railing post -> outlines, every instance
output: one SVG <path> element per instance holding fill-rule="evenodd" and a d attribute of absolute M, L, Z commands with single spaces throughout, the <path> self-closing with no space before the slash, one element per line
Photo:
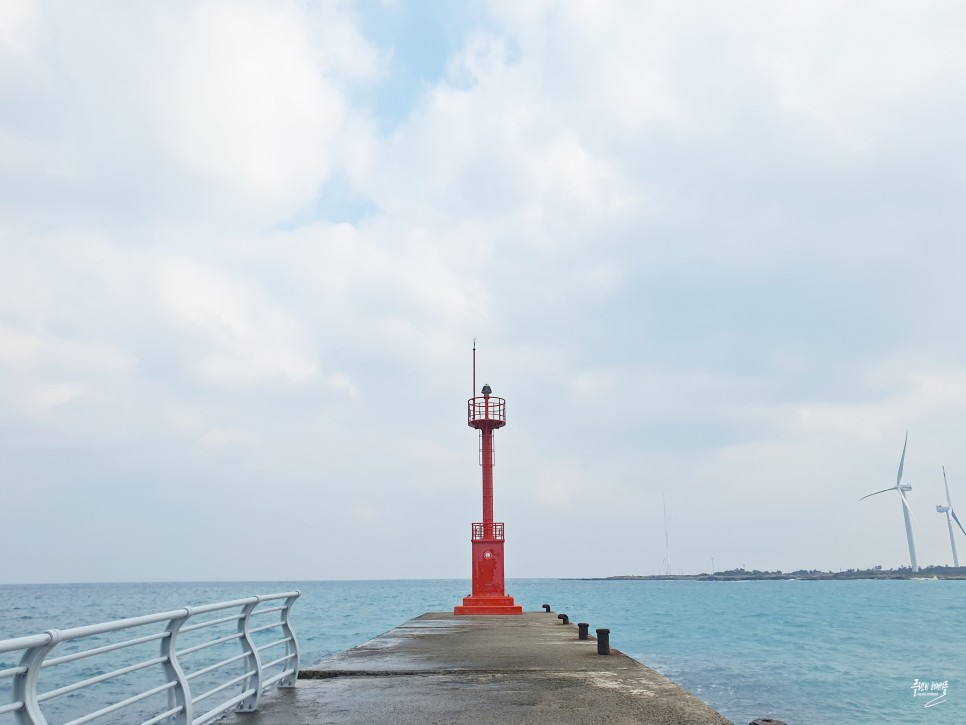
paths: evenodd
<path fill-rule="evenodd" d="M 254 674 L 244 680 L 243 690 L 254 689 L 253 694 L 241 701 L 236 709 L 245 712 L 257 711 L 262 685 L 263 676 L 261 659 L 250 634 L 250 615 L 261 601 L 261 596 L 256 596 L 255 601 L 243 607 L 242 614 L 238 624 L 238 631 L 242 636 L 240 640 L 243 650 L 249 657 L 244 661 L 254 666 Z"/>
<path fill-rule="evenodd" d="M 23 702 L 25 706 L 16 712 L 17 721 L 21 725 L 47 725 L 47 721 L 40 709 L 39 703 L 37 699 L 37 681 L 43 661 L 47 655 L 60 641 L 60 630 L 52 629 L 45 633 L 51 638 L 47 644 L 27 649 L 21 658 L 20 666 L 25 667 L 26 671 L 15 676 L 12 687 L 14 700 Z"/>
<path fill-rule="evenodd" d="M 167 636 L 161 640 L 160 655 L 166 658 L 164 664 L 165 675 L 169 681 L 173 680 L 177 682 L 177 686 L 168 691 L 169 708 L 181 707 L 180 713 L 173 716 L 169 722 L 173 725 L 191 725 L 193 718 L 193 708 L 189 685 L 178 660 L 176 643 L 178 634 L 181 628 L 192 615 L 191 607 L 185 607 L 183 616 L 177 617 L 170 620 L 166 629 Z"/>
<path fill-rule="evenodd" d="M 289 642 L 286 643 L 286 655 L 293 655 L 292 663 L 293 673 L 281 679 L 278 684 L 279 688 L 294 688 L 298 676 L 300 659 L 297 640 L 290 623 L 290 613 L 293 605 L 300 595 L 298 591 L 292 596 L 287 598 L 282 613 L 282 629 L 285 636 L 289 638 Z"/>

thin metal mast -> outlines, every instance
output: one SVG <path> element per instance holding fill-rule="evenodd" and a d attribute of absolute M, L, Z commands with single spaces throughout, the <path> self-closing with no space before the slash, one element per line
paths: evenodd
<path fill-rule="evenodd" d="M 667 522 L 666 503 L 665 497 L 662 493 L 662 501 L 664 513 L 665 534 L 666 546 L 666 574 L 671 575 L 671 568 L 669 550 L 669 543 Z"/>

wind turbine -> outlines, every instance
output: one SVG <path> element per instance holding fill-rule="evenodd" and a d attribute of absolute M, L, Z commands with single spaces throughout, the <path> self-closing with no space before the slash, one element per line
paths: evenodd
<path fill-rule="evenodd" d="M 894 490 L 899 494 L 903 507 L 903 512 L 911 563 L 911 569 L 914 574 L 919 571 L 914 543 L 911 518 L 911 509 L 905 493 L 911 491 L 911 485 L 901 483 L 904 464 L 904 460 L 908 438 L 908 431 L 906 431 L 905 440 L 898 470 L 896 486 L 892 487 L 866 495 L 859 499 L 860 501 L 871 496 Z"/>
<path fill-rule="evenodd" d="M 949 532 L 949 536 L 953 555 L 954 566 L 959 568 L 959 562 L 955 542 L 952 521 L 955 521 L 961 530 L 966 536 L 966 529 L 964 529 L 952 506 L 944 466 L 943 467 L 943 473 L 947 502 L 946 506 L 936 505 L 936 512 L 945 513 Z"/>

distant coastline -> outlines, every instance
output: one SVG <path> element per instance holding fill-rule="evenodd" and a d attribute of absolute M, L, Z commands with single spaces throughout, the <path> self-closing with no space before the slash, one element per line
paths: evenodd
<path fill-rule="evenodd" d="M 910 568 L 891 569 L 887 570 L 880 567 L 865 570 L 853 569 L 837 572 L 813 570 L 800 570 L 791 572 L 748 570 L 739 569 L 710 573 L 671 575 L 625 575 L 602 577 L 585 577 L 576 579 L 588 581 L 626 581 L 630 580 L 661 581 L 757 581 L 784 580 L 867 580 L 871 579 L 886 580 L 934 579 L 947 580 L 966 580 L 966 567 L 931 566 L 921 568 L 919 572 L 913 573 Z"/>

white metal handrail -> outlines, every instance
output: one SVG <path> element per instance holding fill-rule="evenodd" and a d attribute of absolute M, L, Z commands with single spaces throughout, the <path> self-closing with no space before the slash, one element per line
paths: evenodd
<path fill-rule="evenodd" d="M 149 688 L 142 683 L 136 693 L 70 720 L 64 725 L 80 725 L 166 693 L 167 703 L 137 717 L 141 725 L 204 725 L 232 708 L 249 712 L 257 709 L 261 692 L 274 685 L 283 688 L 294 688 L 299 666 L 298 644 L 289 619 L 292 606 L 301 593 L 295 591 L 252 597 L 63 630 L 52 629 L 42 634 L 0 641 L 0 656 L 21 653 L 18 665 L 0 670 L 0 685 L 10 692 L 5 703 L 0 694 L 0 716 L 14 714 L 18 725 L 49 725 L 41 704 L 72 693 L 136 673 L 161 670 L 161 684 Z M 113 662 L 103 669 L 93 665 L 87 669 L 97 673 L 41 691 L 41 672 L 50 668 L 140 646 L 159 640 L 160 651 L 134 662 Z M 48 657 L 58 645 L 89 638 L 95 642 L 102 636 L 161 623 L 166 625 L 163 631 L 97 646 L 56 657 Z M 235 623 L 235 632 L 179 649 L 178 636 L 230 623 Z M 211 663 L 192 656 L 238 640 L 242 652 Z M 240 666 L 244 672 L 231 671 L 221 676 L 229 678 L 199 694 L 193 694 L 190 683 L 231 667 Z M 196 717 L 194 713 L 196 704 L 221 693 L 228 698 Z M 238 608 L 238 613 L 185 625 L 193 617 Z M 278 612 L 278 621 L 251 627 L 251 618 Z M 270 662 L 263 663 L 261 652 L 275 650 Z M 284 600 L 280 605 L 259 608 L 260 603 Z M 255 643 L 269 632 L 272 640 Z"/>

